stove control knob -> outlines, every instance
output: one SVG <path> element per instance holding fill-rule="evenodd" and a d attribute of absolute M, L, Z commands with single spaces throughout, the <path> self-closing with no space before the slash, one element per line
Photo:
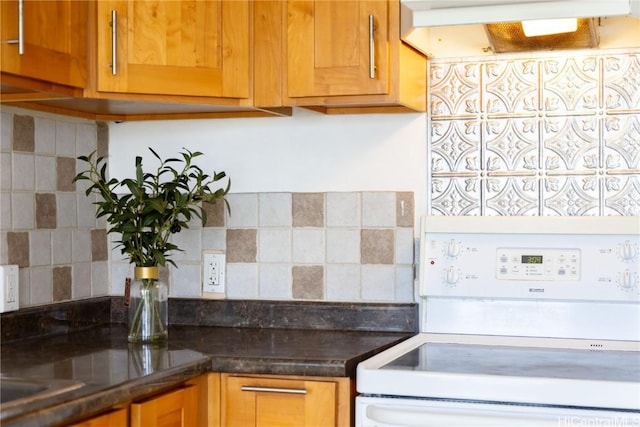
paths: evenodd
<path fill-rule="evenodd" d="M 444 250 L 446 256 L 451 258 L 455 258 L 459 256 L 461 252 L 461 248 L 460 244 L 453 239 L 451 239 L 451 240 L 447 242 L 445 247 Z"/>
<path fill-rule="evenodd" d="M 629 242 L 625 242 L 618 246 L 618 253 L 622 260 L 629 261 L 635 259 L 637 255 L 637 249 L 634 245 Z"/>
<path fill-rule="evenodd" d="M 455 267 L 451 266 L 444 272 L 444 281 L 446 285 L 452 286 L 456 285 L 460 280 L 460 272 Z"/>
<path fill-rule="evenodd" d="M 636 287 L 637 283 L 637 276 L 632 273 L 628 270 L 624 270 L 626 271 L 619 273 L 618 279 L 618 283 L 620 287 L 624 290 L 632 290 Z"/>

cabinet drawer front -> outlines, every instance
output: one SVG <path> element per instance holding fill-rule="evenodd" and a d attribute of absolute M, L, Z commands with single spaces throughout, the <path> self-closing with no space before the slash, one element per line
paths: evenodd
<path fill-rule="evenodd" d="M 332 381 L 313 381 L 227 376 L 224 392 L 225 400 L 223 407 L 223 426 L 276 426 L 280 427 L 323 426 L 336 426 L 337 404 L 337 384 Z"/>

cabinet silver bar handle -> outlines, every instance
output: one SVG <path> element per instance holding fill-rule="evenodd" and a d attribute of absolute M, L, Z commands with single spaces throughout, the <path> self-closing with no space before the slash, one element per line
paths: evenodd
<path fill-rule="evenodd" d="M 256 392 L 283 393 L 288 394 L 307 394 L 307 389 L 285 388 L 268 387 L 252 386 L 248 386 L 245 385 L 241 386 L 241 391 Z"/>
<path fill-rule="evenodd" d="M 24 55 L 24 0 L 18 0 L 18 39 L 8 40 L 7 43 L 10 44 L 18 44 L 18 51 L 19 55 Z"/>
<path fill-rule="evenodd" d="M 369 18 L 369 54 L 370 58 L 369 65 L 369 78 L 374 80 L 375 76 L 375 43 L 374 34 L 375 30 L 374 15 L 370 13 Z"/>
<path fill-rule="evenodd" d="M 111 21 L 110 23 L 111 27 L 112 49 L 111 56 L 112 54 L 112 60 L 111 65 L 112 71 L 112 75 L 116 76 L 117 72 L 117 11 L 112 9 L 111 14 Z"/>

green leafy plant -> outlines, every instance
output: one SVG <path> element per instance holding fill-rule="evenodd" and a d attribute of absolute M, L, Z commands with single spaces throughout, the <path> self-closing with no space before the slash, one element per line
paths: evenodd
<path fill-rule="evenodd" d="M 190 220 L 195 216 L 201 219 L 202 223 L 206 224 L 206 212 L 201 204 L 224 201 L 228 211 L 229 206 L 225 197 L 230 188 L 230 179 L 225 187 L 214 188 L 227 175 L 223 172 L 206 175 L 201 168 L 192 162 L 194 158 L 201 156 L 202 152 L 192 152 L 183 148 L 180 158 L 168 158 L 163 160 L 153 149 L 149 148 L 150 152 L 161 162 L 153 174 L 143 170 L 142 157 L 138 156 L 135 161 L 135 177 L 121 180 L 107 178 L 107 162 L 105 157 L 96 157 L 96 152 L 77 158 L 88 164 L 88 169 L 75 175 L 74 182 L 87 179 L 91 184 L 86 191 L 86 196 L 95 193 L 101 198 L 95 203 L 97 205 L 96 218 L 106 216 L 106 221 L 110 224 L 109 233 L 119 233 L 121 239 L 115 243 L 121 248 L 121 253 L 128 256 L 131 263 L 139 267 L 164 266 L 168 263 L 176 265 L 170 258 L 172 251 L 182 251 L 179 247 L 169 241 L 170 235 L 187 228 Z"/>

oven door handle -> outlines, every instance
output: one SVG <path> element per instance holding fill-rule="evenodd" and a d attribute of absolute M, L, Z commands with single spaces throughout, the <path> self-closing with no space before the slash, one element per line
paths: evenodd
<path fill-rule="evenodd" d="M 366 420 L 401 427 L 417 426 L 421 427 L 480 426 L 490 427 L 525 425 L 529 427 L 558 427 L 558 417 L 543 419 L 529 418 L 526 413 L 521 417 L 502 415 L 488 413 L 484 415 L 474 411 L 470 413 L 461 408 L 459 413 L 450 413 L 418 407 L 404 408 L 385 406 L 371 404 L 366 406 Z"/>

